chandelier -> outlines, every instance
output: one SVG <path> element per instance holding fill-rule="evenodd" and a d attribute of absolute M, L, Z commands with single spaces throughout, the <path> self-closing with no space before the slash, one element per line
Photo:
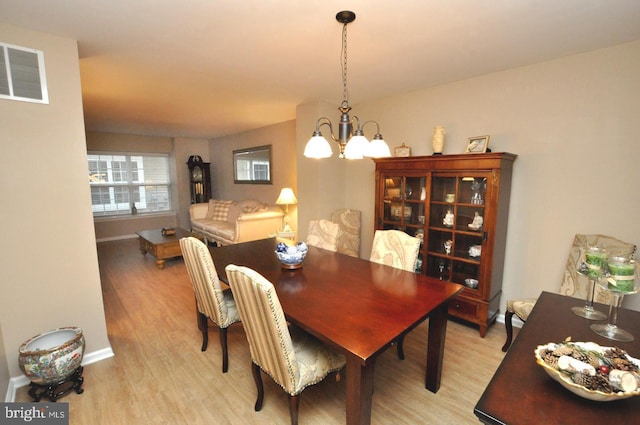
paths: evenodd
<path fill-rule="evenodd" d="M 338 109 L 341 114 L 340 121 L 338 125 L 338 138 L 334 134 L 332 122 L 329 118 L 322 117 L 317 120 L 315 130 L 304 151 L 304 156 L 311 158 L 327 158 L 331 156 L 332 152 L 330 144 L 320 131 L 320 126 L 328 126 L 331 134 L 331 139 L 339 144 L 339 158 L 354 159 L 361 159 L 365 157 L 387 157 L 392 155 L 381 134 L 378 123 L 374 121 L 366 121 L 361 125 L 360 120 L 357 116 L 349 117 L 350 108 L 348 101 L 347 74 L 347 25 L 355 20 L 356 14 L 351 11 L 342 11 L 337 13 L 336 20 L 343 24 L 342 35 L 342 51 L 341 60 L 343 87 L 343 100 L 341 105 Z M 370 143 L 364 135 L 364 127 L 369 124 L 376 124 L 376 133 Z M 356 129 L 354 133 L 354 124 Z"/>

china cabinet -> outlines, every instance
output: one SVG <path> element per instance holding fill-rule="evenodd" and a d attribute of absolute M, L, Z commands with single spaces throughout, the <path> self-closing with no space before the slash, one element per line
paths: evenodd
<path fill-rule="evenodd" d="M 191 203 L 198 203 L 207 202 L 211 197 L 211 188 L 210 163 L 203 162 L 201 157 L 197 155 L 191 155 L 187 163 L 189 170 L 190 185 Z"/>
<path fill-rule="evenodd" d="M 508 216 L 512 168 L 516 155 L 508 153 L 480 153 L 476 154 L 442 155 L 401 158 L 376 158 L 375 229 L 398 229 L 423 240 L 416 266 L 416 272 L 437 278 L 462 284 L 466 289 L 448 305 L 450 315 L 478 325 L 481 337 L 485 336 L 488 325 L 494 321 L 499 311 Z"/>

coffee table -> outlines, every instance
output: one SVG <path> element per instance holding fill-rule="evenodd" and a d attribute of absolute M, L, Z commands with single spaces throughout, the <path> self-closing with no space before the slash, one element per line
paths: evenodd
<path fill-rule="evenodd" d="M 191 236 L 201 239 L 199 236 L 187 230 L 180 228 L 176 228 L 175 234 L 170 236 L 162 236 L 162 229 L 143 230 L 136 233 L 139 238 L 139 249 L 143 255 L 150 253 L 156 258 L 156 265 L 159 269 L 163 269 L 165 264 L 165 260 L 170 258 L 177 257 L 182 255 L 179 242 L 180 238 Z"/>

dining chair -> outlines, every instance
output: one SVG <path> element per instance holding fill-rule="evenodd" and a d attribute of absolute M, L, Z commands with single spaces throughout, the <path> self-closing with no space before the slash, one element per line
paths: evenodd
<path fill-rule="evenodd" d="M 337 239 L 340 228 L 338 224 L 334 223 L 329 220 L 323 219 L 311 220 L 309 223 L 307 238 L 306 243 L 311 246 L 321 248 L 335 252 L 337 251 Z"/>
<path fill-rule="evenodd" d="M 581 256 L 581 251 L 590 246 L 598 246 L 610 252 L 623 252 L 631 256 L 635 255 L 636 245 L 606 235 L 596 234 L 576 234 L 570 249 L 559 291 L 560 294 L 582 299 L 587 299 L 590 284 L 588 278 L 577 272 L 578 261 Z M 507 351 L 512 343 L 513 333 L 512 319 L 515 314 L 522 322 L 526 321 L 538 298 L 507 299 L 505 318 L 506 341 L 502 348 L 503 353 Z M 605 304 L 609 303 L 610 293 L 596 285 L 593 301 Z"/>
<path fill-rule="evenodd" d="M 337 252 L 359 258 L 360 244 L 361 211 L 349 208 L 335 210 L 331 214 L 331 221 L 339 225 L 339 232 L 337 238 Z"/>
<path fill-rule="evenodd" d="M 414 272 L 419 251 L 421 240 L 398 230 L 376 230 L 374 236 L 370 257 L 370 261 L 377 263 L 386 265 L 407 271 Z M 404 334 L 396 339 L 397 352 L 400 359 L 404 360 L 403 344 L 404 338 Z"/>
<path fill-rule="evenodd" d="M 299 396 L 306 387 L 318 383 L 331 373 L 341 370 L 347 364 L 344 355 L 335 352 L 326 345 L 309 334 L 294 326 L 288 326 L 274 286 L 259 273 L 249 268 L 230 264 L 225 268 L 230 286 L 234 294 L 248 341 L 252 363 L 252 371 L 257 390 L 257 398 L 254 411 L 261 411 L 264 395 L 261 371 L 269 375 L 289 396 L 289 409 L 292 425 L 298 425 Z"/>
<path fill-rule="evenodd" d="M 415 267 L 418 255 L 421 240 L 398 230 L 376 230 L 374 236 L 370 257 L 370 261 L 390 266 L 408 271 L 415 272 Z"/>
<path fill-rule="evenodd" d="M 240 321 L 240 317 L 231 291 L 222 289 L 209 249 L 203 242 L 193 237 L 180 238 L 180 245 L 186 268 L 195 293 L 196 304 L 198 319 L 198 325 L 202 332 L 203 340 L 201 351 L 206 351 L 208 343 L 208 320 L 213 322 L 219 327 L 219 335 L 222 352 L 222 370 L 225 374 L 228 369 L 227 328 L 231 325 Z"/>

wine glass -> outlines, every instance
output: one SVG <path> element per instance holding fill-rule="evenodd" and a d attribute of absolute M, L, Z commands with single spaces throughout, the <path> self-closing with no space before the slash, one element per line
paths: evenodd
<path fill-rule="evenodd" d="M 585 307 L 574 307 L 571 309 L 573 313 L 581 317 L 591 320 L 603 320 L 607 318 L 606 314 L 595 309 L 593 306 L 594 295 L 597 281 L 603 274 L 603 269 L 606 265 L 607 253 L 604 248 L 593 246 L 588 246 L 586 253 L 581 247 L 577 265 L 577 272 L 582 275 L 587 277 L 589 284 Z"/>
<path fill-rule="evenodd" d="M 593 324 L 589 327 L 596 333 L 606 338 L 618 341 L 630 342 L 635 339 L 631 333 L 617 327 L 617 320 L 618 310 L 625 295 L 633 294 L 638 292 L 640 288 L 640 273 L 636 261 L 627 257 L 612 257 L 607 264 L 607 271 L 602 279 L 598 283 L 612 294 L 609 315 L 609 323 L 605 324 Z"/>

